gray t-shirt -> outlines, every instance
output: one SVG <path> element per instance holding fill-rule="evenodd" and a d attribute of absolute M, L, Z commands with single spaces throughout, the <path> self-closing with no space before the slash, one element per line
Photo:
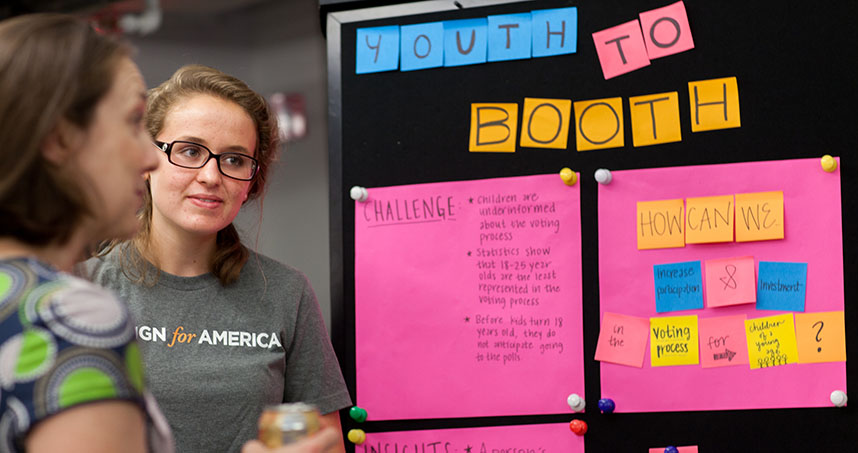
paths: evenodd
<path fill-rule="evenodd" d="M 224 287 L 212 273 L 194 277 L 181 277 L 161 272 L 154 286 L 139 285 L 130 281 L 119 266 L 119 253 L 117 248 L 104 258 L 93 258 L 85 263 L 87 275 L 96 283 L 113 290 L 127 303 L 134 318 L 148 383 L 172 428 L 178 452 L 238 452 L 244 442 L 257 437 L 257 421 L 265 405 L 299 401 L 316 405 L 324 415 L 352 404 L 327 333 L 316 298 L 305 276 L 295 269 L 261 255 L 252 255 L 243 268 L 237 282 Z"/>

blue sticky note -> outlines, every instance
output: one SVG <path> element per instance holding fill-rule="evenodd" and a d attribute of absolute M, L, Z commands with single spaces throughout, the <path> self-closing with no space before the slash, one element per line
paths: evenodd
<path fill-rule="evenodd" d="M 532 57 L 542 57 L 575 53 L 577 49 L 577 7 L 541 10 L 535 10 L 531 12 L 532 18 Z"/>
<path fill-rule="evenodd" d="M 434 22 L 405 26 L 401 26 L 401 71 L 407 71 L 438 67 L 442 66 L 444 61 L 444 27 L 443 22 Z"/>
<path fill-rule="evenodd" d="M 520 59 L 527 59 L 531 57 L 531 13 L 512 14 L 488 16 L 488 61 L 500 61 Z"/>
<path fill-rule="evenodd" d="M 361 74 L 395 70 L 398 68 L 399 59 L 400 35 L 399 26 L 383 26 L 371 28 L 362 28 L 357 30 L 356 49 L 356 73 Z"/>
<path fill-rule="evenodd" d="M 701 261 L 686 262 L 654 265 L 654 276 L 656 303 L 656 312 L 661 313 L 681 310 L 698 309 L 703 308 L 703 291 L 701 267 Z"/>
<path fill-rule="evenodd" d="M 487 18 L 445 21 L 444 24 L 445 47 L 444 52 L 444 66 L 449 67 L 485 63 L 487 59 Z"/>
<path fill-rule="evenodd" d="M 807 263 L 771 262 L 764 262 L 759 262 L 756 309 L 761 310 L 778 310 L 804 312 L 805 304 L 807 273 Z"/>

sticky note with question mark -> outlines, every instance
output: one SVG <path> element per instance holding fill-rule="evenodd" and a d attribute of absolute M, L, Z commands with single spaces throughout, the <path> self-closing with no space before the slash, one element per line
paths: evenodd
<path fill-rule="evenodd" d="M 846 361 L 844 311 L 834 311 L 836 312 L 795 313 L 795 324 L 799 363 L 837 362 Z"/>

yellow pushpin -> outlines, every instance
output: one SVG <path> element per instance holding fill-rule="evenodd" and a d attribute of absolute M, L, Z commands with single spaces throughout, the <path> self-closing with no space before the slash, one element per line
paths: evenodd
<path fill-rule="evenodd" d="M 355 444 L 360 445 L 364 443 L 366 439 L 366 434 L 363 430 L 359 429 L 352 429 L 348 432 L 347 437 L 349 441 Z"/>
<path fill-rule="evenodd" d="M 577 182 L 577 174 L 568 167 L 564 167 L 560 172 L 560 177 L 565 184 L 569 186 L 574 186 Z"/>
<path fill-rule="evenodd" d="M 824 155 L 821 159 L 821 165 L 824 171 L 829 172 L 834 172 L 837 168 L 837 161 L 830 155 Z"/>

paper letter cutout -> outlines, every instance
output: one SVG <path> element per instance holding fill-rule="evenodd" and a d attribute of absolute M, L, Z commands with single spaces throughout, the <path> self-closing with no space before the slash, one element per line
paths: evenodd
<path fill-rule="evenodd" d="M 648 335 L 649 322 L 647 319 L 606 312 L 605 311 L 603 319 L 594 360 L 621 364 L 640 368 L 642 367 Z"/>
<path fill-rule="evenodd" d="M 513 103 L 492 104 L 474 103 L 472 109 L 469 152 L 514 152 L 516 143 L 517 119 L 518 104 Z"/>
<path fill-rule="evenodd" d="M 522 118 L 521 147 L 566 149 L 569 130 L 569 120 L 571 108 L 571 100 L 561 99 L 547 99 L 525 98 Z"/>
<path fill-rule="evenodd" d="M 356 74 L 361 74 L 395 70 L 398 68 L 399 60 L 400 36 L 399 26 L 383 26 L 371 28 L 362 28 L 357 30 L 356 45 Z"/>
<path fill-rule="evenodd" d="M 624 146 L 623 112 L 622 105 L 622 98 L 613 98 L 574 102 L 576 121 L 576 142 L 578 151 L 620 147 Z"/>
<path fill-rule="evenodd" d="M 671 5 L 641 13 L 640 14 L 640 21 L 648 55 L 650 60 L 682 52 L 694 48 L 693 40 L 689 25 L 686 11 L 683 2 L 680 1 Z"/>
<path fill-rule="evenodd" d="M 533 58 L 575 53 L 577 49 L 577 7 L 563 8 L 531 11 L 532 21 L 532 52 Z"/>
<path fill-rule="evenodd" d="M 703 297 L 701 267 L 700 260 L 688 262 L 654 265 L 654 282 L 656 306 L 656 312 L 661 313 L 681 310 L 698 309 L 703 308 Z"/>
<path fill-rule="evenodd" d="M 796 363 L 798 359 L 793 313 L 786 313 L 781 315 L 752 319 L 745 322 L 750 369 L 755 369 Z"/>
<path fill-rule="evenodd" d="M 631 116 L 633 137 L 633 146 L 638 147 L 664 143 L 681 141 L 681 132 L 678 99 L 678 92 L 663 93 L 639 96 L 629 98 L 629 104 Z"/>
<path fill-rule="evenodd" d="M 685 365 L 695 365 L 699 363 L 698 348 L 698 324 L 696 315 L 686 316 L 655 318 L 650 318 L 651 337 L 650 341 L 651 367 Z"/>
<path fill-rule="evenodd" d="M 784 239 L 784 204 L 782 191 L 773 191 L 771 192 L 748 193 L 736 194 L 736 242 L 744 242 L 777 239 Z"/>
<path fill-rule="evenodd" d="M 733 242 L 734 234 L 734 202 L 733 195 L 692 198 L 686 198 L 686 244 L 702 243 Z"/>
<path fill-rule="evenodd" d="M 703 368 L 721 367 L 748 364 L 748 354 L 744 322 L 746 314 L 712 318 L 704 318 L 699 320 L 699 336 L 701 363 Z"/>
<path fill-rule="evenodd" d="M 481 64 L 487 62 L 487 18 L 469 19 L 444 22 L 444 66 L 448 67 L 477 64 Z"/>
<path fill-rule="evenodd" d="M 839 310 L 834 312 L 804 313 L 795 313 L 795 324 L 799 362 L 800 363 L 841 362 L 846 361 L 844 312 Z"/>
<path fill-rule="evenodd" d="M 647 56 L 646 47 L 641 32 L 639 21 L 637 19 L 626 23 L 597 32 L 592 35 L 605 80 L 640 68 L 649 65 L 650 61 Z"/>
<path fill-rule="evenodd" d="M 637 246 L 638 250 L 649 249 L 685 247 L 684 227 L 685 221 L 683 214 L 684 210 L 684 204 L 682 199 L 637 202 Z"/>
<path fill-rule="evenodd" d="M 444 26 L 442 22 L 432 22 L 405 26 L 401 26 L 401 46 L 400 50 L 401 58 L 401 71 L 409 71 L 437 67 L 441 67 L 444 62 Z"/>
<path fill-rule="evenodd" d="M 756 309 L 761 310 L 775 310 L 803 312 L 805 308 L 805 300 L 807 280 L 807 263 L 767 262 L 760 261 L 759 266 L 759 273 Z"/>
<path fill-rule="evenodd" d="M 489 62 L 521 59 L 527 59 L 531 57 L 531 13 L 512 14 L 488 16 L 488 58 Z"/>
<path fill-rule="evenodd" d="M 698 446 L 682 446 L 676 447 L 678 453 L 698 453 Z M 666 447 L 658 447 L 656 448 L 650 448 L 648 453 L 664 453 Z"/>
<path fill-rule="evenodd" d="M 692 132 L 697 132 L 741 127 L 738 91 L 736 77 L 725 78 L 688 82 L 690 100 Z"/>
<path fill-rule="evenodd" d="M 756 302 L 756 284 L 754 259 L 750 257 L 731 258 L 710 260 L 705 261 L 705 272 L 706 306 L 710 308 L 750 303 Z"/>

